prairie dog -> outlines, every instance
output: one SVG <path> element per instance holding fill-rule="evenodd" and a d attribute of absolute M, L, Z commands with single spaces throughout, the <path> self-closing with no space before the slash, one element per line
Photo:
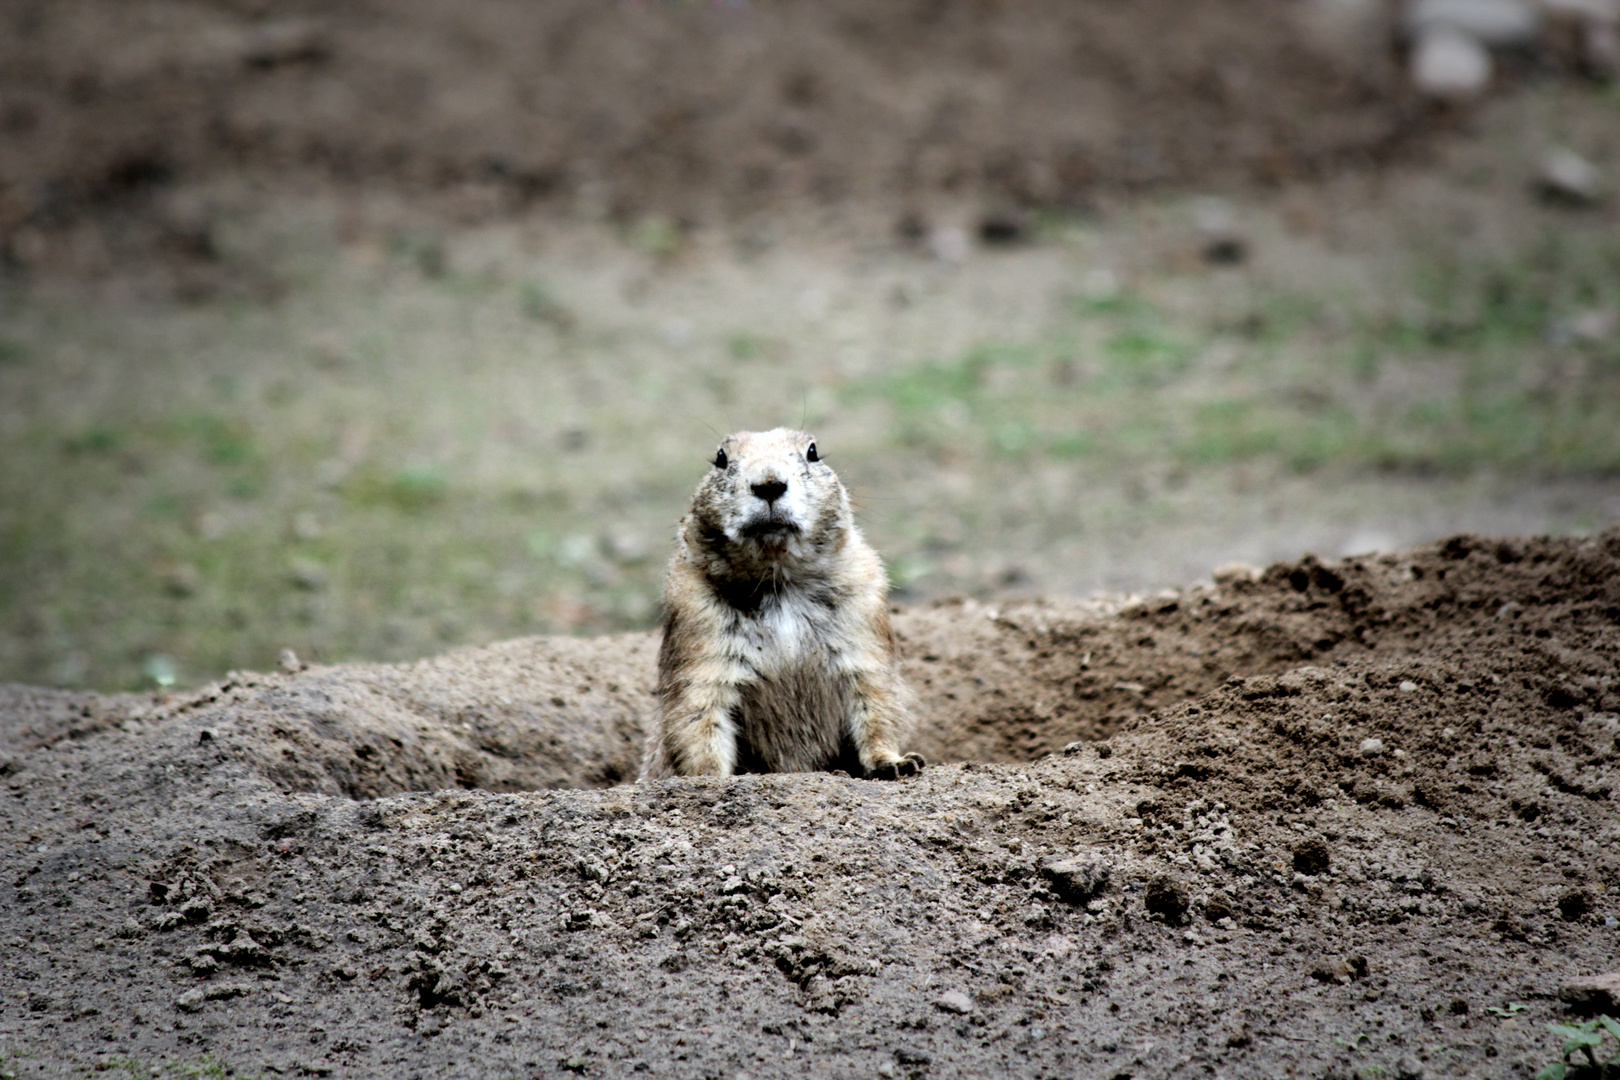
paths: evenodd
<path fill-rule="evenodd" d="M 911 730 L 910 695 L 898 671 L 896 640 L 888 617 L 886 570 L 853 521 L 846 491 L 807 433 L 781 428 L 762 433 L 740 432 L 724 438 L 679 527 L 678 544 L 668 572 L 657 692 L 659 707 L 642 765 L 641 780 L 676 776 L 843 769 L 856 776 L 891 779 L 915 773 L 925 765 L 921 756 L 899 749 Z"/>

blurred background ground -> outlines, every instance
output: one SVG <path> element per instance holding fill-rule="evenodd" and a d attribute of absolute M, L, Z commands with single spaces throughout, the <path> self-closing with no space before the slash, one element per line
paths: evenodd
<path fill-rule="evenodd" d="M 1388 549 L 1453 532 L 1580 534 L 1620 520 L 1620 233 L 1609 185 L 1620 157 L 1620 98 L 1604 69 L 1602 4 L 1539 7 L 1534 29 L 1495 43 L 1488 83 L 1467 92 L 1416 84 L 1411 9 L 1351 0 L 1158 0 L 1117 4 L 874 3 L 7 3 L 0 5 L 0 680 L 107 688 L 196 683 L 233 667 L 268 668 L 284 646 L 323 661 L 406 658 L 533 631 L 584 632 L 650 625 L 674 526 L 720 432 L 785 423 L 810 427 L 851 488 L 904 601 L 1141 590 L 1198 580 L 1219 563 Z"/>

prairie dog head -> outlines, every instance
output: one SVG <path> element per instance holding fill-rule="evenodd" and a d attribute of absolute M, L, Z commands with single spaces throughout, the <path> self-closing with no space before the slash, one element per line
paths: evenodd
<path fill-rule="evenodd" d="M 713 576 L 771 576 L 838 550 L 851 523 L 847 493 L 833 470 L 821 460 L 812 435 L 780 427 L 766 432 L 740 432 L 727 436 L 716 450 L 710 469 L 696 491 L 684 534 L 690 555 L 703 561 Z"/>

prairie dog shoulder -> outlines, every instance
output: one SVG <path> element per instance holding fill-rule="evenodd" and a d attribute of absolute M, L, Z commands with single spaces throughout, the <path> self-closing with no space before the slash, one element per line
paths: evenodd
<path fill-rule="evenodd" d="M 678 529 L 677 547 L 668 572 L 658 684 L 659 709 L 643 763 L 642 777 L 844 769 L 856 775 L 897 776 L 917 771 L 923 759 L 897 750 L 911 726 L 909 694 L 898 672 L 896 644 L 888 618 L 886 573 L 852 519 L 847 492 L 808 434 L 788 429 L 734 434 L 723 440 Z"/>

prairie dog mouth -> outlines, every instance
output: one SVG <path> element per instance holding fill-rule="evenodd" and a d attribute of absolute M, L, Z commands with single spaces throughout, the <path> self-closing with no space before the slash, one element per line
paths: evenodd
<path fill-rule="evenodd" d="M 800 531 L 799 526 L 789 521 L 769 519 L 761 519 L 748 523 L 742 530 L 742 536 L 756 539 L 773 538 L 784 538 Z"/>

